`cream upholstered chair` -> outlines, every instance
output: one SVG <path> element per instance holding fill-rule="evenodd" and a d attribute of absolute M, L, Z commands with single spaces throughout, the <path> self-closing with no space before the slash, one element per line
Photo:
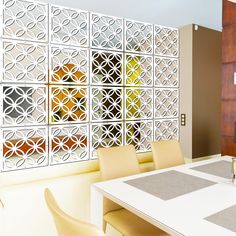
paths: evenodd
<path fill-rule="evenodd" d="M 89 224 L 73 218 L 62 211 L 58 205 L 54 197 L 49 189 L 45 189 L 44 193 L 46 202 L 49 209 L 50 210 L 55 222 L 58 234 L 58 236 L 105 236 L 103 232 L 99 230 L 96 226 Z"/>
<path fill-rule="evenodd" d="M 155 166 L 156 169 L 161 169 L 175 166 L 185 164 L 184 159 L 179 142 L 176 140 L 165 140 L 161 141 L 155 141 L 151 142 L 151 147 L 153 155 L 153 159 Z"/>
<path fill-rule="evenodd" d="M 115 147 L 105 148 L 100 148 L 97 150 L 99 161 L 100 169 L 102 180 L 107 180 L 120 177 L 137 174 L 140 172 L 139 168 L 139 164 L 136 155 L 135 148 L 131 144 L 126 146 Z M 117 230 L 124 236 L 165 236 L 169 234 L 150 224 L 139 217 L 118 205 L 107 199 L 104 199 L 104 231 L 107 223 L 109 224 Z"/>

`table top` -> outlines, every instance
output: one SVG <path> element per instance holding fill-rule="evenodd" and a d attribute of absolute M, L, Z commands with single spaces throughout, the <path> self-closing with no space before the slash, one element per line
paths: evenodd
<path fill-rule="evenodd" d="M 142 173 L 140 174 L 97 183 L 92 186 L 105 196 L 155 225 L 164 229 L 172 235 L 180 235 L 197 236 L 201 235 L 228 236 L 236 235 L 236 228 L 229 218 L 236 218 L 236 184 L 232 184 L 231 179 L 225 177 L 231 175 L 231 158 L 226 157 L 215 158 L 207 160 L 165 169 Z M 222 173 L 229 171 L 229 173 Z"/>

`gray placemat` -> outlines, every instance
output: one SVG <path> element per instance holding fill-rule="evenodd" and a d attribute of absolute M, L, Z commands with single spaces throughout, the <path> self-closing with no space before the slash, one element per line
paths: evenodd
<path fill-rule="evenodd" d="M 225 178 L 231 178 L 231 162 L 225 161 L 222 160 L 217 162 L 211 163 L 204 165 L 192 168 L 190 169 L 202 172 L 213 175 Z"/>
<path fill-rule="evenodd" d="M 205 220 L 209 221 L 210 222 L 225 228 L 234 232 L 236 232 L 236 225 L 235 221 L 236 217 L 236 205 L 234 205 L 232 206 L 214 214 L 205 218 Z"/>
<path fill-rule="evenodd" d="M 201 189 L 213 185 L 217 183 L 211 181 L 190 175 L 182 173 L 177 171 L 172 170 L 166 172 L 152 175 L 131 180 L 126 181 L 124 182 L 128 184 L 141 190 L 151 194 L 155 196 L 164 200 L 169 200 L 182 195 Z"/>

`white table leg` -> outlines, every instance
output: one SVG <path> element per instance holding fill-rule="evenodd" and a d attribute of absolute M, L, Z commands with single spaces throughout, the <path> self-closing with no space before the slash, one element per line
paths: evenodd
<path fill-rule="evenodd" d="M 98 226 L 99 228 L 99 229 L 103 230 L 103 195 L 99 192 L 97 191 L 96 187 L 92 186 L 91 187 L 91 196 L 90 215 L 90 219 L 91 223 Z"/>

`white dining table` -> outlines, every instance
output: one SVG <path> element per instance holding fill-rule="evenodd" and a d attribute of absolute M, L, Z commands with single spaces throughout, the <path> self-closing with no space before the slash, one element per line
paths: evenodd
<path fill-rule="evenodd" d="M 225 156 L 192 163 L 165 169 L 152 171 L 130 176 L 92 184 L 91 189 L 91 223 L 96 224 L 101 230 L 103 227 L 103 197 L 108 198 L 142 218 L 172 235 L 201 236 L 236 236 L 236 232 L 226 225 L 230 224 L 228 218 L 231 217 L 232 209 L 236 208 L 236 182 L 234 185 L 230 179 L 231 173 L 231 169 L 227 169 L 229 177 L 221 176 L 204 171 L 205 166 L 211 172 L 214 165 L 220 166 L 217 173 L 222 171 L 223 165 L 227 164 L 231 167 L 231 157 Z M 188 178 L 190 181 L 182 181 L 181 186 L 177 183 L 177 189 L 168 189 L 168 185 L 160 187 L 162 183 L 159 180 L 165 175 L 174 174 Z M 189 189 L 197 188 L 203 184 L 208 185 L 185 193 Z M 148 183 L 149 179 L 152 183 L 151 189 Z M 236 225 L 236 215 L 232 215 L 235 220 Z M 183 193 L 181 194 L 181 188 L 183 188 Z M 190 182 L 193 177 L 193 184 Z M 149 190 L 144 190 L 143 186 Z M 199 171 L 198 168 L 204 169 Z"/>

